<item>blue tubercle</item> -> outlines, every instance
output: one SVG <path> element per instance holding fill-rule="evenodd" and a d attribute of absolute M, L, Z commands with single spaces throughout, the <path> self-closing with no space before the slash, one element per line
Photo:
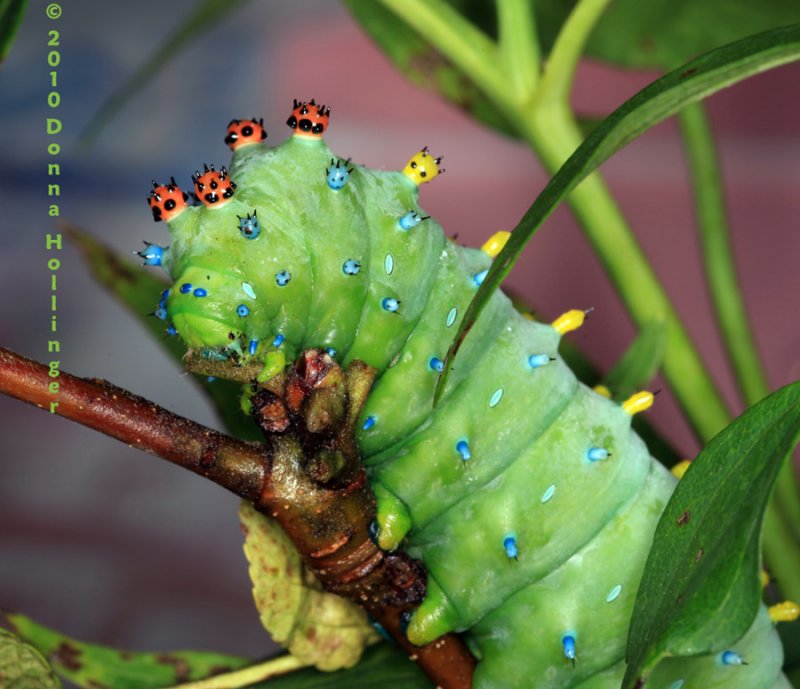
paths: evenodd
<path fill-rule="evenodd" d="M 415 211 L 409 211 L 399 219 L 398 223 L 401 229 L 407 231 L 412 229 L 424 220 L 428 219 L 429 216 L 421 216 Z"/>
<path fill-rule="evenodd" d="M 259 342 L 259 340 L 257 339 L 253 339 L 249 341 L 248 351 L 251 356 L 255 356 Z"/>
<path fill-rule="evenodd" d="M 277 334 L 272 342 L 272 346 L 277 348 L 281 346 L 285 340 L 285 336 L 281 334 Z"/>
<path fill-rule="evenodd" d="M 175 327 L 171 324 L 167 329 L 166 331 L 168 336 L 172 336 L 177 335 L 177 331 Z"/>
<path fill-rule="evenodd" d="M 183 283 L 180 287 L 180 292 L 183 294 L 187 294 L 192 291 L 192 287 L 191 283 Z"/>
<path fill-rule="evenodd" d="M 145 249 L 138 251 L 132 253 L 134 253 L 143 259 L 143 265 L 150 266 L 161 266 L 163 262 L 163 258 L 166 250 L 166 248 L 156 244 L 152 244 L 145 241 Z"/>
<path fill-rule="evenodd" d="M 474 286 L 480 286 L 483 282 L 485 278 L 488 273 L 488 269 L 479 272 L 473 275 L 472 279 Z"/>
<path fill-rule="evenodd" d="M 555 359 L 546 354 L 533 354 L 528 357 L 528 363 L 531 368 L 535 369 L 546 365 Z"/>
<path fill-rule="evenodd" d="M 518 556 L 518 549 L 516 539 L 514 535 L 509 535 L 504 538 L 503 542 L 503 546 L 505 550 L 506 554 L 508 558 L 516 560 Z"/>
<path fill-rule="evenodd" d="M 260 223 L 257 217 L 257 211 L 254 209 L 252 216 L 248 213 L 245 217 L 237 216 L 239 220 L 239 229 L 243 237 L 250 240 L 258 238 L 261 232 Z"/>
<path fill-rule="evenodd" d="M 387 298 L 382 299 L 381 304 L 382 308 L 387 311 L 391 313 L 395 313 L 399 310 L 400 301 L 394 298 Z"/>
<path fill-rule="evenodd" d="M 347 259 L 342 266 L 342 270 L 345 275 L 352 276 L 356 275 L 360 272 L 361 266 L 360 262 L 354 259 Z"/>
<path fill-rule="evenodd" d="M 573 665 L 574 665 L 576 658 L 576 646 L 575 637 L 570 634 L 566 634 L 562 639 L 564 657 L 568 660 L 572 661 Z"/>
<path fill-rule="evenodd" d="M 604 448 L 593 447 L 588 450 L 587 455 L 588 460 L 592 462 L 604 460 L 608 458 L 611 454 Z"/>
<path fill-rule="evenodd" d="M 335 348 L 330 347 L 325 349 L 326 353 L 333 358 L 335 358 L 337 353 Z"/>
<path fill-rule="evenodd" d="M 743 659 L 741 655 L 734 651 L 730 650 L 726 650 L 720 655 L 720 659 L 723 665 L 748 665 Z"/>
<path fill-rule="evenodd" d="M 237 306 L 236 312 L 239 317 L 246 317 L 250 314 L 250 310 L 248 306 L 244 304 L 241 304 Z"/>
<path fill-rule="evenodd" d="M 168 314 L 166 308 L 160 305 L 155 309 L 153 315 L 160 320 L 167 320 Z"/>
<path fill-rule="evenodd" d="M 444 362 L 439 358 L 434 356 L 435 357 L 431 357 L 428 363 L 430 370 L 440 373 L 443 371 L 444 366 Z"/>
<path fill-rule="evenodd" d="M 376 424 L 377 420 L 375 416 L 368 416 L 365 421 L 363 425 L 363 430 L 368 430 L 370 429 Z"/>
<path fill-rule="evenodd" d="M 347 167 L 347 163 L 339 160 L 335 161 L 332 158 L 330 167 L 326 169 L 326 180 L 329 187 L 335 191 L 339 191 L 346 185 L 353 170 Z"/>
<path fill-rule="evenodd" d="M 469 446 L 468 441 L 462 439 L 456 443 L 456 450 L 463 460 L 467 461 L 471 459 L 471 452 Z"/>
<path fill-rule="evenodd" d="M 206 292 L 208 291 L 203 288 L 195 288 L 193 292 L 193 296 L 200 298 L 206 297 L 208 293 Z"/>
<path fill-rule="evenodd" d="M 282 270 L 277 273 L 275 277 L 276 283 L 279 287 L 283 287 L 287 285 L 291 279 L 291 275 L 287 270 Z"/>

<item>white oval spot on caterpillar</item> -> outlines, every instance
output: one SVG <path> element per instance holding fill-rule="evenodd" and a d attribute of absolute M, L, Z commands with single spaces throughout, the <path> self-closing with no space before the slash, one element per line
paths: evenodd
<path fill-rule="evenodd" d="M 457 310 L 455 306 L 447 313 L 446 323 L 446 327 L 451 327 L 454 323 L 456 319 L 457 315 Z"/>
<path fill-rule="evenodd" d="M 618 584 L 613 587 L 606 597 L 606 602 L 610 603 L 618 598 L 622 590 L 622 584 Z"/>
<path fill-rule="evenodd" d="M 492 395 L 489 401 L 489 408 L 493 408 L 499 403 L 502 398 L 504 392 L 503 388 L 498 388 Z"/>
<path fill-rule="evenodd" d="M 392 275 L 394 268 L 394 260 L 392 254 L 386 254 L 384 265 L 387 275 Z"/>
<path fill-rule="evenodd" d="M 682 689 L 684 685 L 684 681 L 683 679 L 679 679 L 670 686 L 669 689 Z"/>
<path fill-rule="evenodd" d="M 252 286 L 249 282 L 242 282 L 242 288 L 245 294 L 252 299 L 256 299 L 256 295 L 254 290 Z"/>
<path fill-rule="evenodd" d="M 556 488 L 555 484 L 551 484 L 544 492 L 541 498 L 541 503 L 546 503 L 552 498 L 555 493 Z"/>

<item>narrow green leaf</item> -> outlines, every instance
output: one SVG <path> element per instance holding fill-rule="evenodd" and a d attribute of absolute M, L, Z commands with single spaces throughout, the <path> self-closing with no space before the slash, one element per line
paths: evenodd
<path fill-rule="evenodd" d="M 613 400 L 626 400 L 630 395 L 646 386 L 656 374 L 662 363 L 665 351 L 666 333 L 665 320 L 661 318 L 650 321 L 642 330 L 628 349 L 604 379 L 603 383 L 612 393 Z"/>
<path fill-rule="evenodd" d="M 353 668 L 327 673 L 311 669 L 304 669 L 281 677 L 277 677 L 258 685 L 253 689 L 385 689 L 389 688 L 416 689 L 433 689 L 433 685 L 416 664 L 408 659 L 405 653 L 395 646 L 385 643 L 367 649 L 360 663 Z"/>
<path fill-rule="evenodd" d="M 15 632 L 51 661 L 59 674 L 80 687 L 88 689 L 161 689 L 166 686 L 202 678 L 243 667 L 251 661 L 242 658 L 207 652 L 180 651 L 164 653 L 146 653 L 125 651 L 81 642 L 41 625 L 22 615 L 5 613 L 4 617 Z"/>
<path fill-rule="evenodd" d="M 741 637 L 755 618 L 761 595 L 759 579 L 761 522 L 780 466 L 800 437 L 800 381 L 773 393 L 737 419 L 711 441 L 697 457 L 677 487 L 658 524 L 634 608 L 626 652 L 627 669 L 622 689 L 628 689 L 662 657 L 692 655 L 720 651 Z"/>
<path fill-rule="evenodd" d="M 434 403 L 438 400 L 444 388 L 454 356 L 493 293 L 511 269 L 524 247 L 544 221 L 558 205 L 583 179 L 617 151 L 651 127 L 677 112 L 687 105 L 757 73 L 800 59 L 800 24 L 762 33 L 723 47 L 701 56 L 657 80 L 628 100 L 599 125 L 563 165 L 536 199 L 515 228 L 506 246 L 494 261 L 490 270 L 469 306 L 447 355 L 444 372 L 439 377 Z"/>
<path fill-rule="evenodd" d="M 27 4 L 27 0 L 0 0 L 0 62 L 4 61 L 8 54 L 22 20 Z"/>
<path fill-rule="evenodd" d="M 166 337 L 164 322 L 151 316 L 160 299 L 161 292 L 169 286 L 166 280 L 131 260 L 122 257 L 87 233 L 71 225 L 67 230 L 69 237 L 81 252 L 92 276 L 104 290 L 118 298 L 171 356 L 180 363 L 186 351 L 185 345 L 176 337 Z M 194 378 L 211 400 L 227 430 L 239 439 L 258 440 L 263 438 L 254 423 L 240 409 L 239 400 L 241 393 L 241 386 L 230 381 L 218 380 L 211 382 Z"/>
<path fill-rule="evenodd" d="M 0 627 L 0 686 L 16 689 L 57 689 L 61 688 L 61 683 L 44 657 L 35 647 L 25 642 L 15 635 L 5 630 Z"/>
<path fill-rule="evenodd" d="M 196 4 L 193 12 L 185 17 L 182 23 L 177 27 L 136 71 L 108 97 L 83 130 L 78 141 L 79 146 L 88 147 L 94 142 L 107 125 L 124 107 L 133 96 L 150 82 L 170 62 L 192 42 L 214 27 L 217 23 L 228 19 L 249 0 L 203 0 Z"/>
<path fill-rule="evenodd" d="M 384 52 L 395 67 L 417 86 L 438 92 L 441 96 L 464 110 L 477 120 L 510 136 L 519 136 L 518 128 L 503 115 L 496 105 L 475 83 L 471 75 L 461 70 L 443 55 L 438 46 L 430 42 L 389 8 L 377 1 L 343 0 L 344 4 L 366 32 Z M 496 20 L 492 4 L 473 0 L 450 1 L 443 3 L 462 14 L 465 21 L 470 21 L 496 34 Z"/>

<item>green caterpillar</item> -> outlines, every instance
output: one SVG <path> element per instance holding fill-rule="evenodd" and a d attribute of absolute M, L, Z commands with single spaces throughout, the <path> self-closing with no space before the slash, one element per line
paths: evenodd
<path fill-rule="evenodd" d="M 580 384 L 558 355 L 559 337 L 582 323 L 583 312 L 573 311 L 547 326 L 518 315 L 505 295 L 498 293 L 465 342 L 437 409 L 430 405 L 444 355 L 461 318 L 504 238 L 502 232 L 480 250 L 456 246 L 418 206 L 418 185 L 437 176 L 440 163 L 423 148 L 401 172 L 371 170 L 334 156 L 322 139 L 331 111 L 313 101 L 295 104 L 288 122 L 295 134 L 274 149 L 262 145 L 266 135 L 261 120 L 233 120 L 225 140 L 234 151 L 229 171 L 208 166 L 193 176 L 197 206 L 174 183 L 155 187 L 147 198 L 155 219 L 168 221 L 173 244 L 167 249 L 150 243 L 140 254 L 148 265 L 162 265 L 175 281 L 155 311 L 186 344 L 210 357 L 264 365 L 262 376 L 271 376 L 307 348 L 322 348 L 344 365 L 359 358 L 379 371 L 360 421 L 359 443 L 378 502 L 378 543 L 386 550 L 403 547 L 424 561 L 429 573 L 426 599 L 410 618 L 408 637 L 423 645 L 450 631 L 466 631 L 480 659 L 474 687 L 546 687 L 617 688 L 622 680 L 624 645 L 636 591 L 657 521 L 676 480 L 652 458 L 630 427 L 631 415 L 651 404 L 652 394 L 639 393 L 620 406 Z M 725 653 L 662 661 L 646 684 L 649 689 L 789 687 L 780 672 L 783 651 L 764 608 L 744 638 Z"/>

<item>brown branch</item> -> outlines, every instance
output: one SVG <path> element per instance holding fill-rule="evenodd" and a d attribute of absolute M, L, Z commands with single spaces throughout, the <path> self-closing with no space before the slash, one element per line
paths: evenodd
<path fill-rule="evenodd" d="M 48 367 L 0 347 L 0 392 L 45 409 L 51 409 L 51 402 L 58 402 L 55 413 L 117 439 L 131 446 L 162 458 L 203 476 L 244 498 L 252 501 L 258 499 L 270 465 L 269 448 L 260 444 L 240 441 L 172 413 L 145 399 L 101 379 L 82 379 L 63 372 L 56 378 L 50 377 Z M 47 388 L 54 382 L 59 386 L 56 395 Z"/>
<path fill-rule="evenodd" d="M 48 367 L 0 348 L 0 392 L 48 410 L 57 401 L 56 413 L 204 476 L 253 503 L 260 511 L 275 518 L 288 533 L 306 563 L 326 589 L 347 597 L 363 605 L 442 689 L 470 689 L 475 662 L 460 638 L 450 634 L 422 648 L 413 647 L 405 636 L 400 616 L 420 602 L 425 589 L 425 572 L 421 564 L 402 553 L 384 554 L 369 538 L 368 527 L 374 516 L 374 499 L 355 448 L 352 431 L 372 379 L 372 372 L 356 364 L 346 374 L 321 352 L 306 352 L 289 375 L 279 379 L 254 397 L 254 416 L 266 432 L 267 445 L 242 442 L 176 415 L 136 395 L 99 379 L 82 379 L 63 372 L 55 379 L 50 377 Z M 57 381 L 57 396 L 48 388 Z"/>

